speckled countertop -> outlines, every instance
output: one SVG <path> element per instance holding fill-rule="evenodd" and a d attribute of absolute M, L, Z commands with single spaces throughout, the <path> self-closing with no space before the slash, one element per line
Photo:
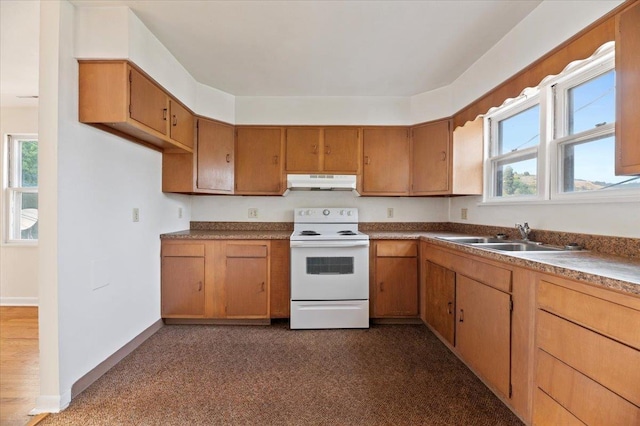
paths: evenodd
<path fill-rule="evenodd" d="M 592 283 L 640 296 L 640 259 L 622 257 L 588 251 L 575 252 L 571 251 L 561 252 L 499 252 L 478 248 L 465 244 L 455 243 L 437 238 L 444 236 L 462 236 L 466 234 L 447 232 L 387 232 L 367 231 L 371 239 L 423 239 L 429 243 L 498 261 L 547 273 L 555 274 L 585 282 Z"/>
<path fill-rule="evenodd" d="M 618 256 L 592 251 L 570 252 L 498 252 L 443 240 L 436 237 L 447 236 L 461 236 L 469 234 L 457 232 L 450 232 L 433 228 L 428 231 L 409 230 L 381 231 L 369 229 L 362 230 L 373 239 L 423 239 L 429 243 L 494 260 L 547 273 L 555 274 L 580 281 L 590 283 L 640 296 L 640 258 Z M 194 229 L 163 234 L 160 239 L 191 239 L 195 240 L 218 239 L 252 239 L 285 240 L 289 238 L 292 231 L 285 226 L 277 230 L 260 229 L 259 225 L 254 229 Z M 474 235 L 490 235 L 488 232 Z"/>

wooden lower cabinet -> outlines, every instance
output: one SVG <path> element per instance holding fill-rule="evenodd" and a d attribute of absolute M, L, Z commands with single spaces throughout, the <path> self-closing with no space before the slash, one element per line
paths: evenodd
<path fill-rule="evenodd" d="M 511 295 L 459 274 L 456 278 L 456 337 L 455 346 L 462 358 L 483 378 L 505 397 L 510 397 L 510 385 L 511 317 Z"/>
<path fill-rule="evenodd" d="M 455 303 L 456 281 L 455 272 L 429 261 L 425 261 L 424 265 L 425 275 L 423 286 L 424 297 L 423 316 L 423 320 L 430 325 L 443 338 L 452 345 L 454 345 L 455 327 Z"/>
<path fill-rule="evenodd" d="M 418 241 L 374 241 L 373 248 L 375 254 L 374 265 L 371 282 L 372 304 L 372 318 L 399 318 L 406 317 L 417 318 L 419 313 L 418 284 Z"/>
<path fill-rule="evenodd" d="M 281 317 L 288 316 L 288 311 L 284 311 L 282 299 L 286 297 L 288 306 L 288 294 L 283 291 L 286 282 L 288 292 L 288 276 L 284 277 L 283 265 L 288 265 L 288 253 L 284 253 L 285 244 L 288 252 L 288 241 L 273 242 L 277 248 L 276 255 L 273 259 L 278 262 L 272 275 L 270 250 L 272 242 L 261 240 L 205 240 L 196 243 L 177 240 L 162 241 L 162 269 L 161 273 L 162 317 L 169 319 L 269 319 L 271 308 L 270 287 L 272 276 L 277 279 L 278 310 L 277 315 Z"/>
<path fill-rule="evenodd" d="M 163 318 L 203 318 L 205 314 L 205 271 L 204 244 L 163 244 L 163 250 L 161 264 L 162 271 L 161 276 L 161 314 Z"/>
<path fill-rule="evenodd" d="M 640 425 L 640 298 L 615 292 L 552 276 L 540 276 L 537 282 L 535 397 L 533 412 L 533 424 L 544 425 L 557 420 L 567 418 L 586 425 Z"/>

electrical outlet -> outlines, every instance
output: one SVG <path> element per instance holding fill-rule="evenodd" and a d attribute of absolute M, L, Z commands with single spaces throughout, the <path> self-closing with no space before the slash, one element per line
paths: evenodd
<path fill-rule="evenodd" d="M 461 208 L 461 219 L 463 220 L 467 220 L 468 218 L 468 209 L 466 208 Z"/>
<path fill-rule="evenodd" d="M 258 218 L 258 209 L 256 208 L 249 208 L 248 211 L 248 218 Z"/>
<path fill-rule="evenodd" d="M 393 218 L 394 216 L 394 208 L 387 208 L 387 218 Z"/>
<path fill-rule="evenodd" d="M 182 207 L 179 207 L 178 210 L 178 218 L 182 218 L 183 216 L 183 211 Z"/>
<path fill-rule="evenodd" d="M 132 215 L 132 221 L 135 222 L 139 222 L 140 220 L 139 212 L 139 208 L 133 208 Z"/>

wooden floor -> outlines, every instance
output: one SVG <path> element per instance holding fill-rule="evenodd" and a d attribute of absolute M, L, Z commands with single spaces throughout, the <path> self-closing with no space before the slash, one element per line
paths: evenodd
<path fill-rule="evenodd" d="M 28 414 L 35 406 L 35 401 L 39 393 L 39 361 L 38 338 L 38 307 L 12 307 L 2 306 L 0 310 L 0 424 L 4 426 L 23 426 L 33 420 Z"/>

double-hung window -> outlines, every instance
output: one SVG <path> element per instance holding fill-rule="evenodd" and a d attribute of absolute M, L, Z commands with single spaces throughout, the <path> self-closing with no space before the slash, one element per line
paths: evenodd
<path fill-rule="evenodd" d="M 546 78 L 537 88 L 525 90 L 521 96 L 507 102 L 486 115 L 485 181 L 484 202 L 520 202 L 546 200 L 571 200 L 630 195 L 637 196 L 640 185 L 639 177 L 615 176 L 615 123 L 616 111 L 615 92 L 614 48 L 612 43 L 600 49 L 589 59 L 577 63 L 557 76 Z"/>
<path fill-rule="evenodd" d="M 538 90 L 533 90 L 506 108 L 488 118 L 489 145 L 485 163 L 485 169 L 488 173 L 485 186 L 485 194 L 489 194 L 489 198 L 513 200 L 539 198 L 542 187 L 538 181 L 540 165 L 539 156 L 543 150 L 541 144 L 540 119 L 541 115 L 540 98 Z"/>
<path fill-rule="evenodd" d="M 36 241 L 38 237 L 38 140 L 36 135 L 8 135 L 6 143 L 6 158 L 7 172 L 5 177 L 6 187 L 6 203 L 7 207 L 6 218 L 6 241 L 11 242 L 19 242 Z"/>

